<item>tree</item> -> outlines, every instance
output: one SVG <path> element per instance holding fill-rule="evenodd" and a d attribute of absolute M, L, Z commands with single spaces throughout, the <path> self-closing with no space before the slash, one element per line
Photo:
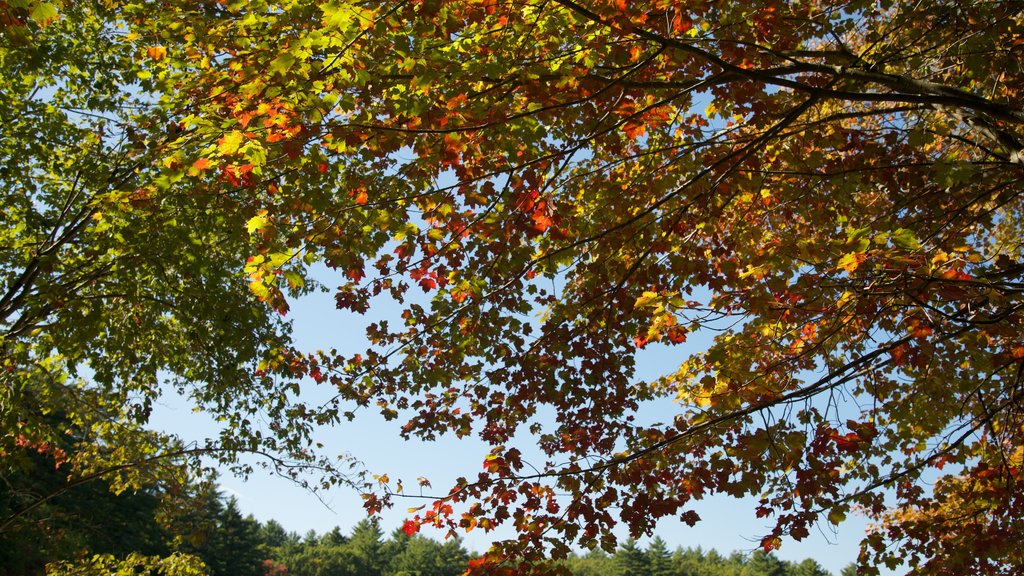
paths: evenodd
<path fill-rule="evenodd" d="M 209 476 L 211 461 L 230 465 L 245 474 L 253 465 L 238 461 L 239 452 L 262 454 L 262 462 L 284 476 L 333 464 L 307 452 L 309 427 L 298 417 L 285 427 L 265 428 L 260 422 L 289 421 L 298 387 L 263 386 L 280 372 L 258 369 L 265 356 L 275 357 L 287 340 L 289 325 L 247 290 L 243 268 L 250 241 L 238 208 L 246 199 L 201 184 L 202 164 L 190 166 L 191 176 L 170 163 L 186 99 L 163 91 L 157 64 L 165 58 L 165 48 L 140 35 L 133 23 L 162 8 L 162 4 L 145 2 L 14 0 L 0 3 L 0 208 L 6 224 L 0 232 L 0 465 L 4 475 L 26 457 L 62 446 L 56 481 L 2 511 L 0 537 L 22 538 L 39 519 L 39 510 L 81 486 L 98 481 L 115 493 L 137 491 L 173 501 L 186 493 L 197 475 Z M 155 400 L 173 391 L 226 423 L 221 436 L 188 445 L 173 435 L 145 429 Z M 329 485 L 344 478 L 331 473 L 322 479 Z"/>
<path fill-rule="evenodd" d="M 269 550 L 274 549 L 289 550 L 299 545 L 299 536 L 293 532 L 288 532 L 280 523 L 272 519 L 260 525 L 259 534 L 259 538 L 266 557 L 270 557 Z M 330 533 L 333 544 L 334 530 Z"/>
<path fill-rule="evenodd" d="M 829 576 L 829 572 L 823 568 L 815 561 L 811 559 L 805 559 L 805 560 L 793 566 L 790 572 L 796 576 Z"/>
<path fill-rule="evenodd" d="M 661 537 L 655 537 L 651 542 L 646 552 L 649 563 L 649 569 L 651 576 L 672 576 L 673 572 L 671 558 L 671 554 L 668 549 L 666 542 Z"/>
<path fill-rule="evenodd" d="M 384 543 L 382 539 L 383 533 L 377 520 L 369 520 L 363 519 L 353 527 L 352 532 L 346 545 L 346 549 L 357 559 L 357 576 L 379 576 L 386 564 L 383 554 Z"/>
<path fill-rule="evenodd" d="M 788 566 L 773 555 L 760 550 L 754 552 L 745 565 L 742 574 L 752 576 L 786 576 L 790 571 Z"/>
<path fill-rule="evenodd" d="M 96 364 L 103 389 L 149 397 L 156 368 L 182 372 L 183 386 L 243 434 L 222 439 L 231 448 L 275 447 L 299 459 L 312 422 L 329 423 L 369 404 L 404 422 L 406 436 L 475 435 L 492 446 L 481 474 L 459 481 L 409 521 L 453 531 L 511 523 L 518 536 L 495 546 L 473 569 L 499 568 L 513 558 L 566 557 L 569 542 L 615 550 L 614 525 L 623 524 L 638 538 L 666 516 L 696 523 L 692 502 L 714 493 L 759 497 L 758 515 L 774 521 L 761 543 L 766 553 L 820 522 L 838 523 L 855 508 L 880 522 L 862 543 L 861 565 L 908 563 L 920 573 L 1012 573 L 1020 563 L 1021 493 L 1022 297 L 1020 91 L 1024 73 L 1017 46 L 1024 18 L 1014 2 L 687 2 L 313 1 L 227 1 L 155 8 L 110 2 L 113 20 L 130 31 L 112 66 L 132 72 L 160 103 L 123 122 L 125 147 L 142 126 L 146 148 L 123 204 L 98 168 L 81 175 L 108 203 L 61 208 L 77 188 L 75 170 L 56 171 L 14 145 L 9 206 L 33 225 L 9 265 L 5 288 L 20 311 L 7 316 L 17 391 L 54 373 L 37 366 Z M 366 351 L 294 351 L 268 310 L 286 310 L 287 296 L 305 290 L 307 266 L 319 262 L 335 272 L 337 307 L 359 314 L 390 299 L 403 307 L 402 322 L 370 322 Z M 304 377 L 338 391 L 335 401 L 322 408 L 280 402 L 269 421 L 289 421 L 281 441 L 267 442 L 248 425 L 258 397 L 277 398 Z M 188 326 L 220 326 L 209 307 L 246 312 L 249 324 L 202 332 L 196 348 L 211 356 L 222 348 L 229 357 L 197 368 L 185 363 Z M 62 119 L 40 125 L 87 167 L 97 157 L 70 146 L 99 131 Z M 636 377 L 645 348 L 678 351 L 678 367 L 653 380 Z M 159 332 L 126 330 L 113 295 L 148 318 L 181 317 Z M 197 310 L 159 305 L 165 261 Z M 16 26 L 79 42 L 67 26 L 83 17 L 76 7 L 56 24 Z M 661 425 L 637 419 L 639 403 L 657 400 L 678 407 Z M 391 504 L 400 493 L 384 477 L 365 503 L 371 513 Z M 158 206 L 163 228 L 138 219 L 132 200 Z M 122 250 L 140 254 L 130 275 L 109 273 Z M 50 276 L 42 262 L 56 241 L 70 252 Z M 210 272 L 186 257 L 193 245 L 210 249 Z M 31 92 L 8 80 L 19 96 L 6 110 L 23 110 Z M 524 463 L 522 445 L 540 446 L 545 461 Z M 7 57 L 27 68 L 39 57 L 19 50 Z M 159 242 L 131 240 L 139 229 L 157 229 Z M 239 268 L 246 274 L 252 299 L 236 288 Z M 125 98 L 124 83 L 111 82 L 110 98 Z M 216 279 L 200 291 L 182 278 Z M 73 397 L 62 383 L 47 398 Z M 73 298 L 76 285 L 99 291 Z M 687 348 L 712 332 L 712 344 Z M 116 222 L 106 231 L 93 213 Z"/>
<path fill-rule="evenodd" d="M 359 559 L 349 550 L 342 546 L 315 546 L 305 546 L 300 549 L 294 550 L 280 558 L 287 567 L 288 574 L 300 574 L 312 576 L 356 576 L 359 572 Z"/>
<path fill-rule="evenodd" d="M 685 549 L 677 548 L 673 555 L 672 562 L 676 573 L 682 576 L 704 576 L 705 572 L 703 569 L 705 565 L 712 565 L 718 560 L 720 560 L 714 550 L 706 557 L 702 549 L 698 548 L 689 548 Z"/>
<path fill-rule="evenodd" d="M 212 569 L 215 575 L 232 576 L 257 576 L 261 575 L 263 558 L 260 552 L 258 534 L 259 524 L 251 515 L 244 518 L 238 508 L 237 500 L 233 496 L 227 500 L 223 511 L 219 516 L 215 532 L 211 536 L 213 549 L 217 562 L 207 559 L 206 564 Z"/>
<path fill-rule="evenodd" d="M 619 576 L 651 576 L 651 560 L 647 553 L 638 546 L 637 542 L 633 539 L 626 539 L 612 557 L 613 564 L 615 567 L 615 573 Z"/>
<path fill-rule="evenodd" d="M 331 531 L 324 534 L 320 539 L 321 544 L 336 546 L 342 545 L 348 542 L 348 537 L 342 533 L 340 527 L 336 526 Z"/>
<path fill-rule="evenodd" d="M 582 556 L 571 555 L 566 564 L 570 572 L 576 576 L 609 576 L 615 572 L 615 568 L 612 564 L 611 557 L 600 548 L 597 548 L 588 552 Z"/>
<path fill-rule="evenodd" d="M 182 71 L 214 53 L 218 64 L 189 83 L 197 112 L 184 120 L 190 130 L 223 138 L 209 156 L 229 171 L 264 170 L 250 185 L 255 194 L 272 188 L 279 199 L 252 214 L 257 262 L 249 267 L 254 293 L 272 304 L 287 283 L 274 255 L 299 253 L 324 262 L 339 274 L 338 307 L 360 313 L 390 297 L 405 307 L 402 323 L 372 322 L 369 350 L 302 356 L 304 372 L 339 389 L 340 401 L 379 405 L 386 417 L 404 417 L 407 436 L 475 435 L 493 445 L 482 475 L 461 481 L 413 520 L 453 530 L 512 522 L 520 537 L 496 546 L 484 564 L 516 555 L 562 557 L 569 539 L 613 549 L 612 525 L 625 522 L 634 536 L 647 533 L 662 516 L 699 521 L 689 504 L 713 492 L 762 498 L 756 513 L 775 521 L 761 543 L 765 551 L 807 535 L 814 522 L 839 522 L 855 507 L 882 522 L 864 541 L 862 564 L 899 564 L 904 558 L 923 571 L 1013 571 L 1021 501 L 1015 487 L 1020 456 L 1021 292 L 1021 62 L 1013 47 L 1023 21 L 1014 3 L 775 2 L 553 2 L 260 3 L 198 18 L 183 29 L 201 36 L 201 50 L 177 64 Z M 634 372 L 646 346 L 679 350 L 679 369 L 639 382 Z M 634 418 L 640 401 L 678 401 L 675 418 L 656 426 Z M 965 514 L 987 535 L 968 549 L 949 520 Z M 534 441 L 550 459 L 526 465 L 517 444 Z M 179 147 L 182 159 L 200 157 L 209 138 Z M 385 485 L 366 505 L 374 511 L 394 497 Z M 711 330 L 717 334 L 707 349 L 685 347 Z M 942 475 L 935 493 L 921 481 L 922 475 Z M 553 423 L 535 417 L 544 406 L 556 415 Z M 266 163 L 241 148 L 266 150 Z M 886 489 L 898 504 L 887 510 Z"/>
<path fill-rule="evenodd" d="M 49 563 L 72 558 L 86 551 L 96 554 L 126 555 L 133 552 L 153 556 L 168 555 L 166 532 L 156 519 L 159 514 L 160 498 L 151 491 L 113 494 L 105 483 L 98 481 L 64 491 L 24 514 L 20 522 L 20 529 L 0 532 L 0 576 L 42 574 Z M 0 470 L 0 517 L 4 518 L 38 500 L 40 495 L 52 493 L 63 484 L 66 474 L 61 470 L 71 441 L 58 446 L 37 446 L 22 458 L 6 458 Z"/>
<path fill-rule="evenodd" d="M 397 533 L 392 537 L 407 539 L 401 552 L 387 559 L 387 571 L 382 573 L 397 576 L 457 576 L 465 572 L 469 556 L 457 540 L 451 540 L 442 544 L 419 535 L 408 537 L 403 533 Z"/>

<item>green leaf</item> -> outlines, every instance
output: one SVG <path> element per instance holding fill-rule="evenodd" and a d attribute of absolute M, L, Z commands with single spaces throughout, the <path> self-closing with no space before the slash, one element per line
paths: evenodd
<path fill-rule="evenodd" d="M 828 517 L 828 521 L 834 525 L 838 525 L 843 522 L 846 518 L 846 510 L 842 507 L 835 507 L 829 512 Z"/>
<path fill-rule="evenodd" d="M 44 27 L 49 25 L 55 21 L 59 16 L 58 10 L 52 3 L 46 2 L 38 2 L 30 9 L 30 18 L 38 24 Z"/>
<path fill-rule="evenodd" d="M 890 238 L 894 245 L 900 248 L 910 251 L 920 250 L 922 246 L 915 237 L 914 231 L 904 228 L 900 228 L 891 234 Z"/>
<path fill-rule="evenodd" d="M 296 57 L 289 52 L 283 52 L 271 62 L 269 67 L 271 71 L 280 75 L 285 75 L 292 67 L 296 61 Z"/>

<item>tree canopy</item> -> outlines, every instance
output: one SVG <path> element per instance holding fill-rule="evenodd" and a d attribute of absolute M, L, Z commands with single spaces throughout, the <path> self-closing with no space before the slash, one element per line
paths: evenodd
<path fill-rule="evenodd" d="M 614 550 L 617 524 L 639 537 L 666 516 L 698 523 L 692 502 L 716 493 L 759 498 L 757 513 L 774 524 L 760 544 L 766 552 L 855 510 L 878 522 L 862 543 L 863 567 L 905 564 L 920 573 L 1011 573 L 1023 563 L 1024 499 L 1016 483 L 1024 454 L 1022 299 L 1022 13 L 1015 2 L 751 1 L 254 0 L 41 2 L 5 0 L 3 14 L 2 203 L 9 224 L 3 235 L 4 453 L 60 435 L 42 416 L 59 410 L 98 431 L 88 470 L 149 470 L 146 443 L 174 443 L 140 433 L 163 372 L 201 407 L 224 419 L 230 432 L 203 452 L 231 459 L 240 450 L 264 452 L 280 467 L 292 462 L 328 467 L 304 450 L 313 427 L 351 416 L 355 406 L 376 406 L 410 437 L 476 436 L 493 446 L 482 465 L 411 516 L 407 533 L 429 524 L 453 532 L 511 524 L 518 534 L 471 564 L 476 571 L 568 554 L 570 543 Z M 338 308 L 356 315 L 397 304 L 402 322 L 368 321 L 366 350 L 297 350 L 282 319 L 290 299 L 318 286 L 310 267 L 325 264 Z M 669 348 L 679 360 L 656 379 L 637 377 L 644 348 Z M 370 513 L 393 504 L 400 490 L 383 478 L 365 500 Z M 636 418 L 648 401 L 674 405 L 673 419 L 656 425 Z M 303 405 L 298 387 L 315 384 L 337 394 L 327 405 Z M 546 459 L 526 463 L 518 446 L 539 445 Z M 327 467 L 325 483 L 348 480 Z M 119 442 L 135 450 L 111 460 Z"/>

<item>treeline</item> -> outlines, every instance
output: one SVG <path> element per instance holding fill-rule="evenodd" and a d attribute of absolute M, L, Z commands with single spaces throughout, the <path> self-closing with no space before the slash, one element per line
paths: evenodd
<path fill-rule="evenodd" d="M 48 562 L 81 559 L 93 554 L 111 554 L 120 558 L 134 552 L 161 557 L 177 552 L 201 557 L 211 576 L 457 576 L 463 573 L 473 555 L 456 539 L 440 542 L 396 529 L 386 536 L 377 522 L 362 520 L 347 534 L 336 528 L 324 534 L 288 532 L 274 519 L 263 524 L 250 515 L 244 516 L 234 498 L 226 498 L 211 486 L 197 488 L 188 508 L 165 509 L 156 493 L 126 492 L 115 496 L 103 482 L 89 482 L 61 492 L 59 473 L 51 457 L 27 450 L 18 466 L 0 470 L 0 514 L 5 524 L 0 531 L 0 576 L 26 576 L 45 573 Z M 629 539 L 612 555 L 599 551 L 569 558 L 564 564 L 576 576 L 828 576 L 828 572 L 812 559 L 798 563 L 782 561 L 764 552 L 723 554 L 691 548 L 670 550 L 665 542 L 657 537 L 645 549 Z"/>
<path fill-rule="evenodd" d="M 572 557 L 566 563 L 574 576 L 830 576 L 829 572 L 814 560 L 808 559 L 801 562 L 782 561 L 773 555 L 759 550 L 751 554 L 736 552 L 725 556 L 713 550 L 704 551 L 700 548 L 677 548 L 671 552 L 665 541 L 656 536 L 645 550 L 634 539 L 627 540 L 611 555 L 598 550 L 585 555 Z M 842 576 L 852 575 L 853 568 L 843 570 Z"/>
<path fill-rule="evenodd" d="M 30 450 L 22 451 L 12 465 L 0 470 L 0 576 L 27 576 L 44 574 L 50 562 L 84 560 L 99 553 L 122 557 L 135 553 L 158 557 L 180 552 L 200 557 L 211 576 L 388 576 L 401 574 L 423 576 L 455 576 L 465 571 L 470 555 L 458 540 L 439 543 L 418 535 L 410 537 L 399 529 L 386 539 L 378 524 L 364 519 L 347 535 L 338 528 L 319 536 L 312 531 L 303 536 L 287 531 L 276 521 L 262 522 L 241 513 L 236 498 L 226 498 L 212 486 L 198 486 L 188 499 L 177 499 L 178 506 L 169 509 L 162 505 L 160 494 L 145 491 L 114 494 L 103 481 L 87 482 L 63 491 L 60 471 L 49 451 Z"/>

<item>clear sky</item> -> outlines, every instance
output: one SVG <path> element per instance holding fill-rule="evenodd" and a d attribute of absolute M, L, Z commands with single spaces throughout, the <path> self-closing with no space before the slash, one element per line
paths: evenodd
<path fill-rule="evenodd" d="M 471 477 L 479 471 L 488 449 L 480 442 L 449 437 L 436 442 L 402 441 L 399 435 L 400 421 L 387 422 L 371 409 L 357 413 L 355 421 L 322 431 L 318 439 L 329 453 L 348 452 L 364 463 L 369 471 L 388 474 L 392 480 L 402 479 L 408 493 L 418 477 L 427 477 L 439 493 L 447 490 L 459 476 Z M 246 481 L 226 474 L 220 480 L 223 491 L 237 498 L 241 509 L 261 521 L 276 520 L 287 529 L 303 534 L 310 530 L 322 533 L 338 526 L 345 532 L 364 517 L 360 496 L 349 488 L 337 488 L 319 497 L 288 481 L 259 471 Z M 719 496 L 705 500 L 696 509 L 703 520 L 692 528 L 673 518 L 662 521 L 655 532 L 673 548 L 677 546 L 715 549 L 724 554 L 736 550 L 752 552 L 768 529 L 766 520 L 754 517 L 755 501 Z M 303 350 L 334 347 L 342 351 L 364 350 L 363 327 L 368 320 L 335 310 L 332 294 L 315 293 L 293 303 L 289 318 L 293 321 L 296 341 Z M 787 560 L 814 559 L 834 574 L 854 560 L 867 520 L 852 513 L 839 528 L 823 522 L 803 543 L 786 539 L 776 555 Z M 216 425 L 192 413 L 187 403 L 177 398 L 165 398 L 154 413 L 154 425 L 192 440 L 214 435 Z M 638 377 L 650 377 L 678 367 L 680 350 L 652 347 L 640 357 Z M 383 527 L 386 533 L 402 524 L 408 507 L 419 506 L 423 500 L 398 500 L 394 509 L 383 513 Z M 463 536 L 466 547 L 481 553 L 493 538 L 512 535 L 508 530 L 485 533 L 478 529 Z M 668 399 L 663 404 L 646 406 L 652 421 L 672 416 L 678 408 Z M 329 395 L 329 390 L 317 390 L 310 380 L 313 395 Z M 444 535 L 424 529 L 425 535 L 439 539 Z M 700 338 L 690 338 L 688 344 L 701 347 Z M 528 460 L 530 447 L 520 446 Z M 325 277 L 325 285 L 334 285 Z"/>

